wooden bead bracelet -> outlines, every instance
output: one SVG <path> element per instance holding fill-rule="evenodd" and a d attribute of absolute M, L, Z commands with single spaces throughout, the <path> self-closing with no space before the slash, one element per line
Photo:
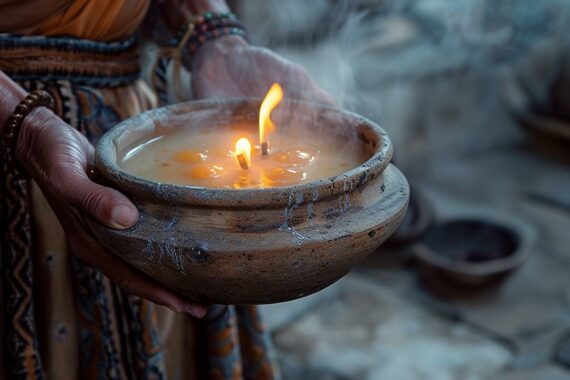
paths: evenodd
<path fill-rule="evenodd" d="M 37 90 L 28 94 L 25 99 L 18 104 L 12 114 L 8 119 L 4 127 L 2 134 L 2 173 L 5 174 L 9 172 L 14 168 L 15 162 L 15 151 L 16 143 L 23 121 L 27 115 L 37 107 L 46 107 L 53 110 L 53 98 L 46 90 Z"/>

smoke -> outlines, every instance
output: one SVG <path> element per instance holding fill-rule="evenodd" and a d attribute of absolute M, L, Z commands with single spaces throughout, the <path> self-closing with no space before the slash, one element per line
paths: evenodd
<path fill-rule="evenodd" d="M 563 0 L 527 1 L 505 0 L 465 0 L 459 1 L 437 0 L 318 0 L 309 2 L 300 0 L 279 1 L 268 0 L 263 2 L 238 1 L 237 7 L 250 31 L 254 43 L 272 48 L 280 54 L 306 67 L 319 84 L 334 97 L 338 105 L 371 118 L 388 130 L 396 145 L 396 155 L 406 165 L 429 150 L 444 149 L 453 145 L 485 145 L 491 141 L 498 142 L 513 135 L 513 130 L 498 131 L 487 126 L 497 110 L 493 103 L 501 104 L 500 94 L 505 71 L 515 70 L 545 41 L 555 41 L 561 52 L 567 46 L 562 42 L 569 29 L 570 3 Z M 533 78 L 530 85 L 538 93 L 546 91 L 538 78 Z M 474 139 L 474 134 L 486 137 Z"/>
<path fill-rule="evenodd" d="M 232 5 L 246 23 L 253 44 L 268 47 L 285 57 L 304 66 L 315 80 L 336 100 L 338 106 L 361 114 L 380 124 L 390 135 L 394 144 L 397 163 L 410 176 L 417 174 L 428 176 L 462 172 L 459 167 L 443 172 L 439 170 L 442 161 L 434 158 L 434 152 L 444 152 L 450 156 L 490 151 L 493 147 L 504 146 L 521 137 L 521 132 L 507 117 L 502 94 L 505 86 L 513 77 L 522 82 L 533 102 L 548 105 L 550 84 L 558 79 L 567 61 L 570 3 L 566 0 L 329 0 L 248 1 L 238 0 Z M 311 113 L 298 123 L 318 122 L 318 113 Z M 297 125 L 296 120 L 288 120 L 289 125 Z"/>

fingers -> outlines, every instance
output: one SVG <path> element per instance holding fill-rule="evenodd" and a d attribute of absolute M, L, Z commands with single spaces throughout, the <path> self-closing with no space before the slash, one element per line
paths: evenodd
<path fill-rule="evenodd" d="M 313 102 L 334 105 L 335 103 L 334 99 L 315 82 L 304 68 L 295 64 L 290 64 L 287 69 L 284 76 L 287 80 L 286 83 L 291 87 L 289 97 Z"/>
<path fill-rule="evenodd" d="M 313 90 L 313 92 L 315 95 L 315 101 L 318 102 L 325 104 L 331 105 L 335 105 L 336 103 L 332 96 L 325 91 L 318 87 Z"/>
<path fill-rule="evenodd" d="M 208 306 L 189 302 L 174 293 L 165 287 L 156 283 L 121 261 L 116 259 L 109 268 L 100 268 L 111 280 L 128 293 L 137 296 L 144 298 L 152 302 L 169 307 L 172 310 L 176 312 L 184 312 L 198 318 L 204 317 L 207 311 Z"/>
<path fill-rule="evenodd" d="M 61 174 L 61 182 L 62 189 L 69 189 L 65 197 L 75 207 L 85 212 L 90 216 L 101 223 L 111 228 L 118 229 L 123 229 L 131 227 L 136 223 L 139 217 L 138 211 L 134 205 L 123 195 L 116 190 L 102 186 L 93 182 L 83 173 L 77 173 L 72 171 Z"/>
<path fill-rule="evenodd" d="M 154 303 L 166 306 L 176 312 L 182 312 L 187 313 L 197 318 L 202 318 L 207 312 L 207 306 L 201 304 L 189 302 L 169 289 L 157 283 L 110 253 L 89 242 L 84 239 L 71 242 L 73 252 L 78 252 L 85 251 L 86 246 L 91 246 L 88 258 L 84 253 L 79 257 L 89 264 L 97 268 L 111 280 L 129 294 L 146 299 Z"/>
<path fill-rule="evenodd" d="M 310 84 L 303 89 L 296 89 L 288 92 L 288 99 L 295 99 L 328 105 L 335 105 L 336 102 L 334 100 L 328 93 L 318 87 L 318 86 Z"/>

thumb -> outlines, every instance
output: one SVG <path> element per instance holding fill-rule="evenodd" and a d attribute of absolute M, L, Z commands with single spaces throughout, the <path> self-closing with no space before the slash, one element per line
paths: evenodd
<path fill-rule="evenodd" d="M 65 171 L 60 180 L 63 189 L 71 189 L 62 196 L 68 199 L 71 204 L 101 223 L 111 228 L 118 229 L 123 229 L 131 227 L 136 223 L 139 217 L 138 211 L 131 201 L 118 191 L 98 184 L 92 181 L 84 172 L 80 172 L 73 170 Z"/>

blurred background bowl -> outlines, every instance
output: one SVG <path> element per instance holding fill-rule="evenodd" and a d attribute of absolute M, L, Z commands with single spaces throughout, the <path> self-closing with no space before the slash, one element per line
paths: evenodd
<path fill-rule="evenodd" d="M 512 225 L 492 220 L 480 218 L 467 218 L 450 220 L 433 226 L 426 234 L 421 242 L 414 249 L 416 258 L 420 261 L 420 269 L 423 277 L 429 285 L 439 288 L 445 287 L 458 288 L 468 291 L 483 289 L 500 283 L 523 263 L 529 252 L 521 231 Z"/>

